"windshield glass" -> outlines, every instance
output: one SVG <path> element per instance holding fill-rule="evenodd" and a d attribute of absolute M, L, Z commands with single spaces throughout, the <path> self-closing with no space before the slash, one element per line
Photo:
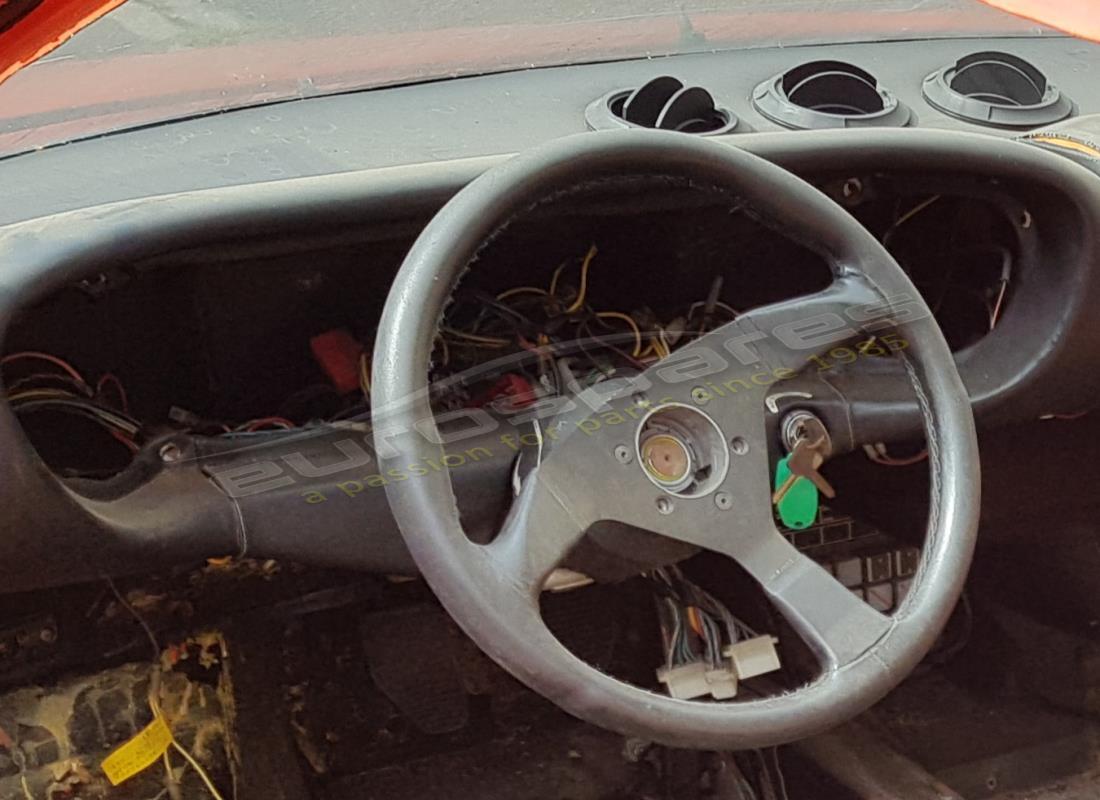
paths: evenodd
<path fill-rule="evenodd" d="M 972 0 L 716 0 L 674 7 L 659 0 L 616 0 L 595 4 L 590 0 L 408 0 L 397 2 L 368 0 L 130 0 L 0 86 L 0 156 L 154 122 L 329 93 L 504 70 L 747 47 L 986 35 L 1041 35 L 1046 29 Z"/>

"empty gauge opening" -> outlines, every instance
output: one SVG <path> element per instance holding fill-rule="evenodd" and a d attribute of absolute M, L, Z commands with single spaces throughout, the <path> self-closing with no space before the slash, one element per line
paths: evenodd
<path fill-rule="evenodd" d="M 1022 59 L 1007 54 L 993 53 L 982 53 L 968 56 L 958 61 L 949 83 L 951 89 L 966 96 L 994 104 L 1012 106 L 1033 105 L 1042 102 L 1047 86 L 1046 78 L 1038 69 Z"/>
<path fill-rule="evenodd" d="M 974 123 L 998 127 L 1034 127 L 1063 119 L 1072 113 L 1072 103 L 1049 81 L 1042 71 L 1028 61 L 1008 53 L 990 51 L 970 54 L 928 76 L 923 83 L 923 93 L 928 102 L 948 114 Z"/>
<path fill-rule="evenodd" d="M 783 76 L 783 87 L 789 101 L 797 106 L 829 114 L 856 115 L 874 114 L 883 110 L 884 102 L 878 91 L 874 77 L 865 71 L 851 65 L 838 62 L 815 62 L 795 68 Z"/>
<path fill-rule="evenodd" d="M 758 85 L 753 94 L 754 105 L 764 116 L 786 127 L 807 129 L 908 124 L 910 112 L 867 71 L 848 63 L 835 61 L 816 61 L 803 64 Z"/>

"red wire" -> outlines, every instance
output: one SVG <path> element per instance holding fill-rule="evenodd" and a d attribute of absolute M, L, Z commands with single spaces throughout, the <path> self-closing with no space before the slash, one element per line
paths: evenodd
<path fill-rule="evenodd" d="M 55 356 L 49 354 L 36 351 L 25 351 L 7 355 L 0 359 L 0 366 L 8 364 L 21 359 L 33 359 L 42 360 L 52 364 L 63 370 L 81 385 L 87 388 L 87 383 L 81 374 L 72 366 L 67 362 Z"/>
<path fill-rule="evenodd" d="M 91 395 L 93 394 L 87 382 L 78 370 L 66 361 L 58 357 L 47 353 L 36 351 L 23 351 L 6 355 L 0 359 L 0 366 L 4 366 L 19 360 L 41 360 L 58 367 Z M 100 394 L 105 384 L 109 382 L 114 384 L 118 393 L 124 411 L 129 413 L 127 395 L 119 379 L 111 373 L 102 376 L 96 384 L 95 395 Z M 114 429 L 109 429 L 110 435 L 125 446 L 132 452 L 138 452 L 140 448 L 131 438 L 121 431 Z"/>
<path fill-rule="evenodd" d="M 273 416 L 253 420 L 245 424 L 245 430 L 248 432 L 253 432 L 265 427 L 272 426 L 276 426 L 288 429 L 294 428 L 295 424 L 291 421 L 281 417 Z"/>
<path fill-rule="evenodd" d="M 110 434 L 134 453 L 138 452 L 140 448 L 134 441 L 130 439 L 121 431 L 113 429 L 109 429 Z"/>
<path fill-rule="evenodd" d="M 96 394 L 98 395 L 102 393 L 105 384 L 110 383 L 114 386 L 118 394 L 122 410 L 129 414 L 128 398 L 125 390 L 120 380 L 113 373 L 106 373 L 99 378 L 96 385 Z"/>

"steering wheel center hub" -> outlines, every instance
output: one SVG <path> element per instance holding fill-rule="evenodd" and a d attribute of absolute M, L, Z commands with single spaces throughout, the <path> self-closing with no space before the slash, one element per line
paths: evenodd
<path fill-rule="evenodd" d="M 715 421 L 703 411 L 684 404 L 669 403 L 650 410 L 641 421 L 636 431 L 636 446 L 638 462 L 649 480 L 665 492 L 681 497 L 702 497 L 714 491 L 725 479 L 729 466 L 729 449 L 721 430 Z"/>

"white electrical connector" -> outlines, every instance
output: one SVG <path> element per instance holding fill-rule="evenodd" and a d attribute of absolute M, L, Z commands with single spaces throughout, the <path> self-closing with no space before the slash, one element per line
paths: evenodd
<path fill-rule="evenodd" d="M 657 670 L 657 679 L 666 686 L 669 695 L 677 699 L 692 699 L 709 695 L 718 700 L 730 699 L 736 696 L 738 680 L 736 675 L 725 667 L 714 668 L 701 660 L 669 668 L 664 667 Z"/>
<path fill-rule="evenodd" d="M 778 670 L 781 665 L 778 653 L 775 646 L 779 640 L 771 635 L 762 635 L 726 646 L 723 650 L 723 655 L 730 659 L 732 671 L 740 681 Z"/>

